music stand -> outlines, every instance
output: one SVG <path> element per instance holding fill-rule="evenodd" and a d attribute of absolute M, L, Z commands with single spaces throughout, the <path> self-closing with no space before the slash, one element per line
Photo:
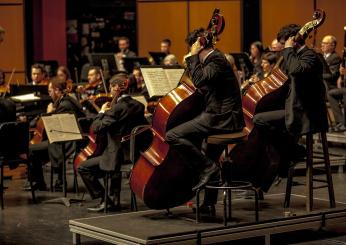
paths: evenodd
<path fill-rule="evenodd" d="M 156 65 L 162 65 L 163 63 L 163 61 L 167 54 L 162 52 L 154 52 L 150 51 L 148 52 L 149 54 L 153 59 Z"/>
<path fill-rule="evenodd" d="M 52 199 L 44 202 L 47 203 L 61 203 L 68 207 L 74 202 L 80 202 L 84 199 L 76 199 L 68 198 L 67 195 L 66 166 L 65 151 L 65 142 L 71 141 L 82 140 L 82 136 L 81 131 L 77 122 L 75 115 L 70 113 L 62 113 L 60 114 L 54 114 L 50 115 L 42 116 L 43 123 L 48 137 L 49 143 L 56 143 L 61 144 L 62 148 L 63 174 L 63 191 L 64 197 Z"/>
<path fill-rule="evenodd" d="M 250 60 L 248 55 L 245 53 L 230 53 L 230 55 L 232 55 L 235 61 L 235 64 L 237 68 L 237 70 L 243 71 L 244 73 L 245 80 L 249 78 L 252 75 L 254 67 Z"/>
<path fill-rule="evenodd" d="M 117 70 L 118 70 L 117 67 L 115 55 L 114 53 L 91 53 L 91 62 L 93 66 L 101 67 L 105 74 L 105 78 L 107 79 L 115 74 L 116 74 Z"/>
<path fill-rule="evenodd" d="M 140 67 L 143 65 L 149 65 L 150 63 L 147 57 L 124 57 L 123 60 L 123 65 L 125 69 L 128 73 L 132 73 L 133 69 L 135 66 Z"/>

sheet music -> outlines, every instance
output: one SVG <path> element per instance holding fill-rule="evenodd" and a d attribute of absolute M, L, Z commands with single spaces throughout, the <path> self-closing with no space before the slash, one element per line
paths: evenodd
<path fill-rule="evenodd" d="M 74 114 L 70 114 L 66 113 L 64 114 L 55 114 L 48 116 L 42 116 L 42 118 L 47 135 L 50 143 L 58 142 L 62 142 L 82 139 L 82 137 Z"/>
<path fill-rule="evenodd" d="M 175 88 L 176 88 L 184 72 L 184 69 L 180 68 L 167 69 L 160 67 L 152 67 L 154 68 L 144 67 L 146 68 L 141 68 L 141 70 L 145 83 L 147 87 L 148 91 L 150 97 L 157 96 L 163 96 Z"/>
<path fill-rule="evenodd" d="M 15 101 L 22 102 L 35 101 L 40 100 L 40 97 L 36 96 L 35 93 L 31 93 L 29 94 L 14 96 L 10 97 L 11 99 Z"/>
<path fill-rule="evenodd" d="M 163 96 L 167 94 L 168 92 L 172 90 L 172 89 L 163 68 L 141 68 L 141 70 L 145 83 L 147 87 L 148 91 L 150 97 L 157 96 Z"/>
<path fill-rule="evenodd" d="M 184 73 L 184 69 L 180 68 L 176 68 L 178 69 L 164 69 L 164 73 L 165 72 L 167 77 L 170 84 L 171 89 L 174 89 L 178 85 L 181 78 Z"/>

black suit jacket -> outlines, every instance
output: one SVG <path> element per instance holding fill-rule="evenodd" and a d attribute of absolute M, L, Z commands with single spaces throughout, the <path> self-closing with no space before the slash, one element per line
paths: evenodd
<path fill-rule="evenodd" d="M 292 48 L 285 48 L 282 52 L 284 59 L 283 67 L 286 71 L 289 77 L 289 91 L 285 103 L 285 121 L 287 130 L 292 134 L 296 136 L 310 132 L 318 132 L 328 130 L 328 125 L 325 101 L 325 89 L 322 76 L 323 69 L 323 65 L 313 50 L 305 47 L 298 53 Z"/>
<path fill-rule="evenodd" d="M 336 87 L 337 79 L 338 79 L 340 75 L 339 70 L 340 65 L 342 61 L 341 57 L 335 52 L 334 52 L 330 54 L 325 60 L 328 65 L 330 72 L 331 73 L 325 73 L 323 74 L 323 78 L 325 81 L 328 87 L 328 89 L 334 88 Z"/>
<path fill-rule="evenodd" d="M 100 113 L 96 116 L 95 120 L 92 125 L 93 130 L 97 134 L 107 134 L 107 144 L 106 148 L 103 152 L 101 159 L 100 166 L 101 169 L 107 171 L 119 169 L 121 165 L 122 161 L 124 157 L 121 142 L 121 137 L 129 134 L 134 127 L 139 125 L 148 124 L 144 116 L 144 105 L 129 96 L 125 96 L 120 98 L 117 103 L 112 106 L 112 108 L 104 113 Z"/>
<path fill-rule="evenodd" d="M 224 130 L 229 131 L 239 131 L 245 126 L 244 122 L 239 84 L 233 72 L 233 70 L 230 64 L 226 59 L 223 53 L 216 49 L 209 55 L 203 63 L 200 60 L 198 55 L 193 55 L 186 58 L 187 68 L 194 84 L 204 98 L 205 108 L 201 115 L 198 116 L 198 121 L 207 128 Z"/>
<path fill-rule="evenodd" d="M 49 156 L 52 166 L 57 167 L 62 166 L 63 162 L 62 161 L 62 156 L 64 152 L 65 154 L 65 159 L 72 157 L 75 152 L 75 142 L 65 142 L 65 147 L 64 151 L 62 148 L 62 144 L 58 143 L 53 143 L 48 145 L 48 152 Z M 67 95 L 64 95 L 57 103 L 55 106 L 56 109 L 55 109 L 54 113 L 73 113 L 75 114 L 77 118 L 85 116 L 82 110 L 82 108 L 78 101 L 77 101 L 73 98 Z"/>

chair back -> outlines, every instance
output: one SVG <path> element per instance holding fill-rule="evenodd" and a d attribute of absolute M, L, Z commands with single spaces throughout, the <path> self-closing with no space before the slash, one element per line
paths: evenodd
<path fill-rule="evenodd" d="M 15 157 L 21 154 L 28 154 L 29 146 L 29 124 L 26 122 L 6 122 L 0 124 L 0 157 L 4 158 Z"/>

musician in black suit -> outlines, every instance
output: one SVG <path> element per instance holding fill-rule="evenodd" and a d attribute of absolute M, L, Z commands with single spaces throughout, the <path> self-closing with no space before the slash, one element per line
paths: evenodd
<path fill-rule="evenodd" d="M 105 191 L 98 179 L 105 176 L 106 172 L 112 172 L 112 183 L 117 184 L 117 186 L 111 186 L 111 189 L 118 188 L 118 192 L 120 192 L 121 177 L 120 170 L 121 165 L 124 160 L 123 146 L 121 142 L 121 137 L 129 134 L 134 127 L 139 125 L 148 124 L 144 116 L 144 105 L 134 99 L 126 93 L 128 89 L 128 76 L 123 73 L 112 76 L 110 83 L 110 90 L 114 97 L 112 103 L 105 103 L 96 117 L 92 125 L 93 130 L 97 134 L 106 134 L 107 138 L 107 145 L 101 156 L 95 157 L 82 162 L 78 169 L 78 170 L 89 193 L 92 199 L 101 198 L 101 202 L 96 207 L 87 209 L 90 211 L 101 211 L 105 209 L 104 200 L 104 195 Z M 112 207 L 118 209 L 121 207 Z"/>
<path fill-rule="evenodd" d="M 214 48 L 214 46 L 211 40 L 203 47 L 199 42 L 199 38 L 204 32 L 203 28 L 192 31 L 188 36 L 186 40 L 191 48 L 191 56 L 186 58 L 187 69 L 192 80 L 199 94 L 203 97 L 204 105 L 203 111 L 193 119 L 182 124 L 168 131 L 166 135 L 166 140 L 178 154 L 190 164 L 199 177 L 199 182 L 193 189 L 194 191 L 206 184 L 212 178 L 216 177 L 219 172 L 218 161 L 223 149 L 222 146 L 207 145 L 204 155 L 201 151 L 202 141 L 210 135 L 227 133 L 241 131 L 244 126 L 244 122 L 239 85 L 230 64 L 222 52 Z M 210 198 L 206 197 L 203 206 L 209 205 L 213 206 L 217 200 L 213 197 Z"/>
<path fill-rule="evenodd" d="M 335 123 L 334 127 L 330 127 L 332 131 L 345 131 L 346 129 L 344 122 L 344 117 L 342 111 L 340 107 L 339 102 L 343 97 L 343 93 L 340 85 L 336 84 L 340 75 L 339 69 L 342 61 L 341 57 L 335 52 L 337 41 L 335 37 L 331 35 L 327 35 L 322 39 L 321 48 L 325 60 L 329 67 L 330 73 L 323 74 L 324 79 L 328 90 L 327 92 L 327 96 L 330 106 L 335 118 Z"/>
<path fill-rule="evenodd" d="M 0 123 L 7 122 L 11 122 L 16 121 L 16 107 L 14 102 L 8 99 L 4 98 L 0 98 Z"/>
<path fill-rule="evenodd" d="M 268 140 L 279 155 L 280 159 L 278 162 L 273 159 L 267 164 L 259 163 L 256 169 L 255 185 L 262 187 L 262 190 L 267 191 L 277 174 L 283 175 L 287 174 L 288 166 L 295 160 L 305 155 L 305 149 L 297 144 L 299 137 L 304 134 L 325 131 L 328 129 L 328 125 L 325 102 L 325 89 L 322 76 L 323 64 L 314 51 L 306 46 L 304 40 L 294 41 L 294 37 L 298 32 L 300 28 L 298 25 L 292 24 L 282 27 L 277 35 L 277 39 L 281 42 L 285 41 L 285 47 L 281 52 L 283 59 L 282 69 L 288 75 L 289 79 L 286 83 L 288 89 L 281 107 L 274 111 L 270 111 L 259 113 L 255 115 L 253 121 L 255 125 L 255 129 L 259 131 L 262 136 L 263 141 Z"/>
<path fill-rule="evenodd" d="M 61 188 L 62 182 L 62 164 L 63 154 L 65 151 L 65 159 L 71 157 L 75 150 L 75 142 L 65 142 L 65 147 L 64 152 L 61 144 L 57 143 L 49 144 L 47 140 L 40 143 L 29 146 L 30 153 L 30 157 L 32 164 L 32 172 L 31 176 L 34 183 L 34 189 L 45 190 L 46 186 L 44 179 L 42 168 L 42 164 L 50 160 L 52 166 L 58 174 L 58 178 L 55 184 L 55 188 Z M 66 82 L 61 80 L 54 78 L 49 82 L 48 89 L 49 93 L 54 103 L 49 104 L 47 108 L 47 114 L 60 113 L 74 113 L 76 117 L 81 117 L 85 116 L 82 110 L 82 108 L 78 101 L 71 97 L 66 94 Z"/>

